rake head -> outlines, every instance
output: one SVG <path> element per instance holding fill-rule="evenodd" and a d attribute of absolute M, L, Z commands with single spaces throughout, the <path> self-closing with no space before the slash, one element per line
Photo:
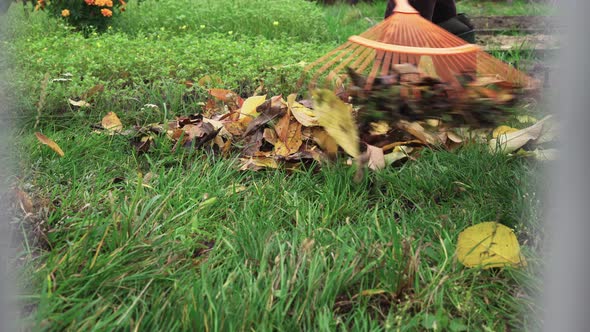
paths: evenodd
<path fill-rule="evenodd" d="M 342 88 L 348 83 L 347 67 L 367 77 L 365 88 L 370 89 L 376 77 L 400 73 L 396 68 L 401 64 L 411 64 L 420 70 L 417 74 L 436 78 L 457 88 L 461 88 L 461 77 L 475 78 L 485 76 L 505 81 L 524 88 L 536 88 L 539 83 L 527 75 L 483 51 L 481 47 L 467 43 L 463 40 L 424 18 L 405 0 L 397 0 L 398 4 L 391 16 L 358 36 L 351 36 L 348 41 L 304 68 L 304 73 L 299 82 L 301 85 L 310 75 L 309 88 L 319 87 Z"/>

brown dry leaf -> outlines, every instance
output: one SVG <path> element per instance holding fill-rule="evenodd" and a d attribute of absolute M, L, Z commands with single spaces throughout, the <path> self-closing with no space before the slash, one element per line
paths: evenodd
<path fill-rule="evenodd" d="M 317 116 L 319 124 L 325 128 L 328 133 L 346 153 L 355 158 L 360 155 L 358 129 L 352 114 L 352 106 L 343 102 L 331 91 L 327 89 L 317 89 L 312 92 L 315 107 L 314 112 Z"/>
<path fill-rule="evenodd" d="M 74 106 L 79 107 L 90 107 L 91 105 L 87 102 L 84 100 L 76 101 L 72 99 L 68 99 L 69 103 Z"/>
<path fill-rule="evenodd" d="M 35 134 L 37 138 L 41 143 L 46 145 L 49 147 L 54 151 L 61 157 L 65 155 L 62 149 L 52 140 L 46 136 L 39 132 L 36 132 Z"/>
<path fill-rule="evenodd" d="M 185 133 L 185 138 L 182 143 L 186 148 L 194 144 L 194 148 L 199 148 L 203 146 L 207 143 L 214 139 L 220 130 L 216 130 L 212 124 L 205 122 L 197 122 L 199 123 L 186 125 L 182 129 Z"/>
<path fill-rule="evenodd" d="M 246 130 L 246 126 L 240 122 L 232 121 L 224 121 L 226 122 L 222 122 L 225 128 L 231 135 L 238 136 L 242 136 Z"/>
<path fill-rule="evenodd" d="M 257 130 L 252 135 L 246 136 L 243 142 L 243 148 L 241 152 L 243 156 L 254 156 L 259 152 L 264 140 L 262 130 Z"/>
<path fill-rule="evenodd" d="M 120 120 L 115 112 L 108 112 L 103 118 L 101 124 L 103 128 L 111 132 L 121 132 L 123 128 L 123 126 Z"/>
<path fill-rule="evenodd" d="M 32 200 L 29 195 L 25 192 L 17 188 L 15 190 L 15 194 L 21 208 L 26 214 L 32 213 L 33 211 L 33 204 Z"/>
<path fill-rule="evenodd" d="M 291 116 L 289 111 L 288 110 L 276 124 L 275 124 L 274 128 L 277 134 L 279 140 L 283 141 L 283 142 L 287 140 L 289 130 L 290 118 Z"/>
<path fill-rule="evenodd" d="M 104 85 L 100 84 L 97 84 L 82 94 L 81 99 L 82 100 L 87 100 L 95 94 L 99 92 L 105 91 L 104 90 Z"/>
<path fill-rule="evenodd" d="M 451 131 L 450 131 L 439 132 L 438 137 L 441 142 L 445 143 L 447 149 L 451 150 L 456 148 L 462 144 L 463 142 L 463 138 L 462 138 L 457 134 Z"/>
<path fill-rule="evenodd" d="M 218 136 L 228 139 L 232 137 L 232 134 L 227 131 L 224 125 L 221 121 L 209 119 L 207 118 L 203 118 L 202 120 L 203 122 L 211 124 L 216 131 L 218 131 Z"/>
<path fill-rule="evenodd" d="M 319 123 L 312 110 L 299 103 L 295 101 L 296 94 L 292 94 L 287 97 L 287 104 L 289 109 L 293 115 L 297 120 L 300 123 L 304 126 L 309 127 L 319 126 Z"/>
<path fill-rule="evenodd" d="M 263 138 L 269 143 L 273 145 L 275 145 L 278 140 L 278 138 L 275 130 L 271 128 L 265 128 L 263 132 Z"/>
<path fill-rule="evenodd" d="M 210 89 L 209 92 L 210 95 L 221 101 L 226 102 L 232 101 L 240 97 L 237 94 L 230 90 L 222 89 L 218 89 L 214 88 L 216 89 Z"/>
<path fill-rule="evenodd" d="M 270 101 L 261 114 L 251 121 L 249 123 L 244 133 L 244 136 L 248 135 L 252 132 L 260 128 L 269 122 L 273 120 L 278 117 L 285 115 L 285 110 L 279 107 L 271 107 L 272 103 Z"/>
<path fill-rule="evenodd" d="M 131 140 L 131 144 L 135 149 L 137 153 L 144 153 L 148 152 L 153 142 L 153 137 L 149 136 L 140 136 Z M 175 147 L 172 149 L 176 149 L 176 145 Z"/>
<path fill-rule="evenodd" d="M 174 129 L 172 130 L 168 130 L 166 134 L 168 138 L 174 141 L 176 141 L 182 137 L 185 133 L 183 129 Z"/>
<path fill-rule="evenodd" d="M 408 122 L 404 120 L 400 120 L 398 124 L 400 128 L 418 139 L 424 144 L 430 144 L 432 145 L 441 143 L 441 141 L 435 136 L 427 132 L 424 127 L 422 127 L 419 123 L 413 122 Z"/>
<path fill-rule="evenodd" d="M 457 134 L 451 131 L 448 131 L 447 134 L 447 138 L 454 143 L 461 143 L 463 142 L 463 138 Z"/>
<path fill-rule="evenodd" d="M 275 147 L 275 153 L 276 155 L 285 157 L 298 151 L 302 144 L 301 132 L 302 124 L 295 120 L 291 121 L 288 128 L 286 140 L 277 140 Z"/>
<path fill-rule="evenodd" d="M 377 170 L 382 169 L 385 167 L 385 160 L 383 150 L 382 148 L 377 147 L 370 145 L 367 144 L 367 149 L 366 153 L 368 154 L 368 167 L 373 170 Z"/>

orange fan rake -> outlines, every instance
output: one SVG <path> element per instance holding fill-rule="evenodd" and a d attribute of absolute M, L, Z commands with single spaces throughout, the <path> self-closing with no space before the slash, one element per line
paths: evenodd
<path fill-rule="evenodd" d="M 437 78 L 456 87 L 462 87 L 457 76 L 470 75 L 474 77 L 490 76 L 495 79 L 508 82 L 522 88 L 535 88 L 539 83 L 520 71 L 486 53 L 481 47 L 467 42 L 422 17 L 406 0 L 397 0 L 397 4 L 392 15 L 372 28 L 357 36 L 351 36 L 347 42 L 305 67 L 300 83 L 311 73 L 310 88 L 314 88 L 321 83 L 325 86 L 331 84 L 342 87 L 347 79 L 346 67 L 349 67 L 358 73 L 367 76 L 366 88 L 370 88 L 376 77 L 389 75 L 396 72 L 395 68 L 402 64 L 411 64 L 417 67 L 423 75 Z"/>

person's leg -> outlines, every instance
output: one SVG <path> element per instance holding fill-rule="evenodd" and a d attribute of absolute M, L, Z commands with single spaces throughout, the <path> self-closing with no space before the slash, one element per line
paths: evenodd
<path fill-rule="evenodd" d="M 431 21 L 436 24 L 446 21 L 456 16 L 457 16 L 457 12 L 455 2 L 455 0 L 437 0 L 434 7 L 433 12 L 432 19 Z"/>
<path fill-rule="evenodd" d="M 421 15 L 423 17 L 428 20 L 432 20 L 436 3 L 437 5 L 437 0 L 410 0 L 409 2 L 411 6 L 415 8 Z M 385 14 L 385 18 L 389 17 L 392 14 L 396 4 L 395 0 L 388 0 L 387 6 Z M 454 0 L 453 3 L 454 5 Z"/>

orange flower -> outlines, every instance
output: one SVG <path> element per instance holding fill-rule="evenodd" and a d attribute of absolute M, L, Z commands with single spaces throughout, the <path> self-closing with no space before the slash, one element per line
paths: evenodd
<path fill-rule="evenodd" d="M 87 5 L 89 5 L 89 6 L 94 4 L 94 0 L 84 0 Z"/>
<path fill-rule="evenodd" d="M 70 11 L 68 9 L 64 9 L 63 11 L 62 9 L 61 15 L 62 17 L 66 17 L 70 16 Z"/>
<path fill-rule="evenodd" d="M 106 6 L 111 7 L 113 6 L 113 4 L 112 0 L 106 0 L 105 3 Z"/>
<path fill-rule="evenodd" d="M 35 11 L 38 11 L 39 9 L 44 10 L 45 6 L 45 1 L 43 0 L 38 0 L 36 5 L 35 7 Z"/>
<path fill-rule="evenodd" d="M 105 17 L 111 17 L 112 15 L 112 11 L 108 9 L 101 9 L 101 14 Z"/>

